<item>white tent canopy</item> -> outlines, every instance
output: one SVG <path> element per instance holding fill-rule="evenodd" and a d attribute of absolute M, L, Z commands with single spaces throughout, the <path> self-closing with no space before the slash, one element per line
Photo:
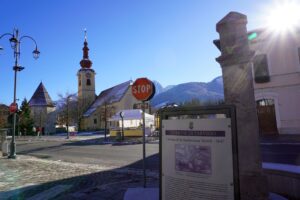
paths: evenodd
<path fill-rule="evenodd" d="M 122 123 L 122 119 L 120 115 L 121 112 L 123 112 L 123 117 L 124 127 L 127 128 L 135 128 L 140 127 L 143 122 L 142 121 L 142 110 L 138 109 L 134 109 L 130 110 L 122 110 L 118 112 L 109 119 L 108 121 L 113 122 L 119 122 L 114 126 L 118 126 L 120 127 Z M 145 126 L 148 127 L 153 127 L 154 125 L 154 115 L 151 115 L 147 113 L 145 113 Z"/>
<path fill-rule="evenodd" d="M 121 112 L 123 112 L 123 120 L 142 120 L 142 110 L 140 109 L 132 109 L 130 110 L 122 110 L 118 112 L 109 119 L 109 121 L 117 121 L 122 120 L 121 116 L 120 115 Z M 145 118 L 146 120 L 148 119 L 152 119 L 152 117 L 154 121 L 154 116 L 147 113 L 145 113 Z"/>

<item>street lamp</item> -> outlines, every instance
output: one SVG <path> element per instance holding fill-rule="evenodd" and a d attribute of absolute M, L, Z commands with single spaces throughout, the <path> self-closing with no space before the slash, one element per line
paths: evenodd
<path fill-rule="evenodd" d="M 120 115 L 122 123 L 121 130 L 121 138 L 123 142 L 124 140 L 124 112 L 122 111 L 121 110 Z"/>
<path fill-rule="evenodd" d="M 18 29 L 14 29 L 12 34 L 10 33 L 6 33 L 1 35 L 0 38 L 1 40 L 4 36 L 8 36 L 12 37 L 9 40 L 11 46 L 14 51 L 14 53 L 15 63 L 13 67 L 14 73 L 14 93 L 13 104 L 16 105 L 16 88 L 17 76 L 17 72 L 23 71 L 24 67 L 20 66 L 18 62 L 19 62 L 20 56 L 20 46 L 22 39 L 27 38 L 32 40 L 35 44 L 35 48 L 32 53 L 33 53 L 33 57 L 36 59 L 38 58 L 40 53 L 37 47 L 37 43 L 36 42 L 31 36 L 27 36 L 27 35 L 19 37 L 19 33 Z M 13 114 L 13 127 L 12 138 L 10 146 L 10 154 L 8 158 L 16 158 L 16 146 L 15 142 L 16 122 L 16 110 Z M 0 48 L 1 50 L 4 48 Z"/>
<path fill-rule="evenodd" d="M 67 129 L 67 138 L 65 139 L 69 139 L 70 138 L 69 127 L 69 105 L 70 97 L 72 96 L 68 95 L 67 98 L 67 119 L 66 123 Z"/>

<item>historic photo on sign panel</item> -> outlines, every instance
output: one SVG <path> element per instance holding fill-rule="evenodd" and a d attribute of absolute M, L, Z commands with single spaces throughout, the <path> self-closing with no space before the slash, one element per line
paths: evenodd
<path fill-rule="evenodd" d="M 211 164 L 211 148 L 207 146 L 194 145 L 184 144 L 175 144 L 175 167 L 176 171 L 190 172 L 195 173 L 207 174 L 207 175 L 211 174 L 212 169 Z"/>

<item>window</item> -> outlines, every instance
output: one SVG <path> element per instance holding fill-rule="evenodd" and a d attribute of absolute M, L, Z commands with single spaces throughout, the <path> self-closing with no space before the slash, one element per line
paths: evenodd
<path fill-rule="evenodd" d="M 91 80 L 89 79 L 87 79 L 86 84 L 87 85 L 89 85 L 87 86 L 91 85 Z"/>
<path fill-rule="evenodd" d="M 81 79 L 79 79 L 79 86 L 81 86 Z"/>
<path fill-rule="evenodd" d="M 94 124 L 97 124 L 97 118 L 94 118 Z"/>
<path fill-rule="evenodd" d="M 254 67 L 254 74 L 255 82 L 258 83 L 265 83 L 270 81 L 270 79 L 268 67 L 267 55 L 263 54 L 261 55 L 257 55 L 255 56 L 253 65 Z"/>

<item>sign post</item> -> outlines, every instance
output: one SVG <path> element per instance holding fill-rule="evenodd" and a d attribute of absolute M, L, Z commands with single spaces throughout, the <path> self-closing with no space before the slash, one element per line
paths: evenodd
<path fill-rule="evenodd" d="M 144 185 L 143 185 L 145 189 L 146 187 L 146 158 L 145 160 L 146 155 L 144 154 L 146 154 L 145 143 L 145 128 L 146 130 L 145 125 L 145 102 L 144 100 L 142 106 L 143 122 L 143 169 Z"/>
<path fill-rule="evenodd" d="M 120 112 L 121 122 L 122 120 L 121 134 L 121 138 L 123 142 L 124 140 L 124 112 L 122 112 L 124 111 Z"/>
<path fill-rule="evenodd" d="M 151 99 L 154 96 L 155 92 L 155 87 L 152 81 L 151 81 L 146 78 L 139 78 L 133 83 L 132 88 L 132 93 L 135 98 L 140 101 L 142 101 L 142 111 L 143 117 L 142 115 L 143 121 L 143 166 L 144 188 L 146 188 L 146 163 L 145 156 L 146 158 L 145 139 L 145 131 L 146 127 L 145 122 L 145 101 L 147 101 Z"/>
<path fill-rule="evenodd" d="M 10 114 L 11 113 L 13 113 L 17 112 L 18 108 L 18 107 L 17 103 L 11 103 L 9 107 Z"/>

